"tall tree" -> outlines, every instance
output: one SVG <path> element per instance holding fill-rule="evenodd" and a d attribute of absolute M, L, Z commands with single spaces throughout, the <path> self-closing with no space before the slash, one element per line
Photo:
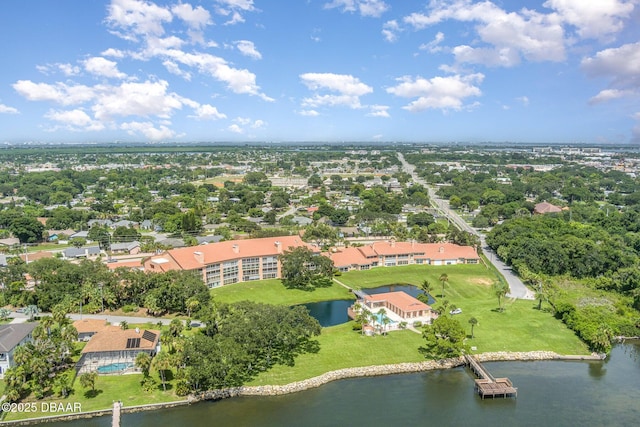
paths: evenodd
<path fill-rule="evenodd" d="M 441 281 L 442 287 L 442 292 L 441 297 L 444 297 L 445 288 L 445 284 L 449 281 L 448 275 L 446 273 L 442 273 L 439 278 L 440 283 Z"/>
<path fill-rule="evenodd" d="M 478 324 L 478 320 L 474 317 L 471 317 L 468 322 L 471 326 L 471 337 L 473 340 L 474 336 L 474 327 Z"/>
<path fill-rule="evenodd" d="M 502 304 L 501 306 L 502 298 L 505 297 L 509 290 L 509 288 L 507 284 L 501 281 L 500 281 L 493 283 L 492 288 L 495 294 L 498 299 L 499 307 L 497 308 L 501 311 L 503 311 Z"/>
<path fill-rule="evenodd" d="M 447 316 L 440 316 L 432 322 L 432 324 L 425 327 L 423 334 L 426 343 L 418 349 L 426 358 L 434 359 L 442 359 L 460 356 L 464 351 L 468 350 L 464 342 L 466 335 L 463 327 L 457 320 Z"/>
<path fill-rule="evenodd" d="M 316 255 L 309 249 L 305 247 L 299 247 L 289 251 L 286 251 L 279 257 L 282 265 L 282 282 L 286 288 L 312 290 L 318 287 L 326 287 L 331 285 L 331 279 L 333 272 L 333 261 L 327 257 L 320 255 Z"/>

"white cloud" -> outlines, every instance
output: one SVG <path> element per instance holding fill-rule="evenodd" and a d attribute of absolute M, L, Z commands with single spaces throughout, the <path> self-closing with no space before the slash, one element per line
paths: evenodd
<path fill-rule="evenodd" d="M 175 137 L 175 133 L 165 125 L 161 125 L 157 127 L 151 122 L 134 122 L 121 123 L 120 129 L 127 131 L 128 134 L 135 136 L 141 134 L 148 139 L 154 141 L 161 141 Z"/>
<path fill-rule="evenodd" d="M 299 75 L 305 85 L 312 90 L 316 90 L 325 89 L 350 95 L 359 96 L 373 92 L 373 89 L 369 86 L 359 81 L 359 79 L 350 75 L 345 75 L 329 73 L 307 73 Z"/>
<path fill-rule="evenodd" d="M 620 31 L 624 28 L 624 20 L 629 18 L 634 8 L 634 4 L 638 1 L 608 0 L 547 0 L 543 6 L 556 10 L 565 22 L 577 27 L 578 35 L 583 38 L 592 38 L 601 39 L 611 35 Z"/>
<path fill-rule="evenodd" d="M 397 33 L 401 32 L 402 30 L 396 20 L 391 20 L 384 23 L 382 33 L 385 40 L 392 43 L 397 41 L 398 37 Z"/>
<path fill-rule="evenodd" d="M 234 133 L 241 134 L 245 131 L 237 124 L 233 124 L 228 127 L 228 130 Z"/>
<path fill-rule="evenodd" d="M 190 116 L 200 120 L 212 120 L 225 119 L 227 116 L 224 114 L 219 112 L 216 107 L 207 104 L 199 106 L 195 109 L 195 116 Z"/>
<path fill-rule="evenodd" d="M 215 78 L 227 84 L 228 88 L 236 93 L 255 95 L 260 97 L 266 101 L 273 101 L 273 99 L 260 92 L 260 88 L 256 83 L 256 75 L 245 69 L 238 69 L 230 67 L 224 59 L 213 55 L 201 53 L 189 53 L 174 49 L 171 49 L 163 52 L 163 56 L 171 58 L 174 61 L 184 65 L 197 68 L 199 72 L 210 75 Z"/>
<path fill-rule="evenodd" d="M 417 112 L 429 109 L 454 110 L 461 110 L 464 106 L 463 101 L 467 98 L 480 96 L 482 91 L 475 85 L 482 82 L 484 75 L 479 73 L 461 76 L 459 75 L 444 77 L 434 77 L 430 79 L 419 77 L 414 78 L 407 76 L 397 79 L 400 83 L 393 87 L 387 89 L 387 92 L 400 97 L 418 99 L 403 107 L 407 111 Z"/>
<path fill-rule="evenodd" d="M 254 43 L 250 41 L 246 40 L 240 40 L 235 42 L 237 49 L 244 55 L 250 57 L 254 59 L 261 59 L 262 57 L 261 53 L 256 49 Z"/>
<path fill-rule="evenodd" d="M 65 125 L 65 128 L 74 131 L 99 131 L 104 130 L 105 127 L 103 123 L 92 119 L 85 111 L 78 109 L 68 110 L 64 111 L 56 110 L 50 110 L 44 115 L 47 119 L 61 123 Z"/>
<path fill-rule="evenodd" d="M 404 22 L 417 30 L 449 20 L 478 23 L 476 29 L 481 40 L 490 46 L 476 48 L 462 46 L 457 57 L 457 61 L 467 61 L 492 65 L 510 66 L 516 64 L 515 55 L 521 56 L 531 61 L 560 61 L 565 58 L 564 35 L 561 18 L 556 13 L 542 14 L 532 10 L 524 9 L 517 13 L 508 13 L 489 1 L 474 3 L 470 0 L 455 0 L 451 2 L 431 2 L 429 14 L 414 13 L 404 18 Z M 488 55 L 487 60 L 482 61 L 483 55 Z"/>
<path fill-rule="evenodd" d="M 0 114 L 18 114 L 19 112 L 16 108 L 12 107 L 2 104 L 0 104 Z"/>
<path fill-rule="evenodd" d="M 119 86 L 110 87 L 108 92 L 102 93 L 95 103 L 92 107 L 95 117 L 100 120 L 111 120 L 116 117 L 137 116 L 145 117 L 150 116 L 155 116 L 168 119 L 174 110 L 181 108 L 183 104 L 177 95 L 172 93 L 167 93 L 168 82 L 164 81 L 153 82 L 147 81 L 142 83 L 124 83 Z"/>
<path fill-rule="evenodd" d="M 521 103 L 525 107 L 529 105 L 530 101 L 528 97 L 526 96 L 520 96 L 522 97 L 517 97 L 516 100 Z"/>
<path fill-rule="evenodd" d="M 95 98 L 95 93 L 93 88 L 82 85 L 68 85 L 64 83 L 46 84 L 48 83 L 35 83 L 29 80 L 20 80 L 13 84 L 13 88 L 22 96 L 31 101 L 51 101 L 63 105 L 73 105 L 87 102 Z"/>
<path fill-rule="evenodd" d="M 126 52 L 123 51 L 118 49 L 113 48 L 109 48 L 104 51 L 100 54 L 103 56 L 118 58 L 122 58 L 126 57 Z"/>
<path fill-rule="evenodd" d="M 119 71 L 117 67 L 117 63 L 113 61 L 108 60 L 102 57 L 92 57 L 82 62 L 86 71 L 94 75 L 102 77 L 115 78 L 122 79 L 126 77 L 126 74 Z"/>
<path fill-rule="evenodd" d="M 617 99 L 625 97 L 629 97 L 638 93 L 631 90 L 606 89 L 599 92 L 596 96 L 592 97 L 589 101 L 590 104 L 596 104 L 605 103 Z"/>
<path fill-rule="evenodd" d="M 185 3 L 180 3 L 172 6 L 171 11 L 186 23 L 190 28 L 199 30 L 212 23 L 210 13 L 200 5 L 194 8 L 189 4 Z"/>
<path fill-rule="evenodd" d="M 302 116 L 312 117 L 316 117 L 320 115 L 320 114 L 318 111 L 314 110 L 302 110 L 297 113 Z"/>
<path fill-rule="evenodd" d="M 361 108 L 360 97 L 373 92 L 372 88 L 351 75 L 342 75 L 330 73 L 307 73 L 299 75 L 302 81 L 310 90 L 317 92 L 310 98 L 305 98 L 302 103 L 303 107 L 308 108 L 315 108 L 321 106 L 346 106 L 354 109 Z M 320 91 L 338 92 L 336 94 L 319 94 Z"/>
<path fill-rule="evenodd" d="M 141 0 L 112 0 L 110 5 L 107 7 L 108 13 L 106 20 L 109 24 L 122 30 L 128 30 L 134 33 L 129 35 L 115 33 L 126 39 L 131 39 L 138 35 L 151 36 L 149 35 L 159 36 L 165 33 L 163 25 L 166 22 L 171 22 L 173 18 L 171 12 L 167 9 L 159 6 L 154 3 Z"/>
<path fill-rule="evenodd" d="M 215 0 L 218 5 L 216 11 L 219 15 L 232 17 L 226 21 L 223 25 L 232 25 L 245 22 L 245 20 L 242 13 L 256 11 L 252 0 Z"/>
<path fill-rule="evenodd" d="M 457 63 L 461 63 L 482 64 L 488 66 L 498 66 L 509 67 L 514 66 L 520 63 L 520 56 L 517 50 L 508 47 L 498 48 L 475 48 L 465 45 L 460 45 L 453 48 L 452 53 L 454 54 Z"/>
<path fill-rule="evenodd" d="M 389 106 L 379 105 L 372 105 L 370 106 L 369 107 L 370 111 L 367 115 L 367 116 L 374 117 L 379 117 L 388 118 L 392 117 L 388 114 Z"/>
<path fill-rule="evenodd" d="M 329 3 L 325 3 L 324 8 L 326 9 L 341 8 L 343 12 L 352 12 L 350 13 L 358 12 L 361 16 L 372 17 L 379 17 L 391 7 L 382 0 L 333 0 Z"/>
<path fill-rule="evenodd" d="M 164 63 L 163 64 L 169 73 L 180 76 L 184 78 L 185 80 L 190 81 L 192 77 L 190 73 L 181 69 L 178 64 L 173 61 L 167 60 L 162 62 Z"/>
<path fill-rule="evenodd" d="M 626 44 L 619 47 L 602 50 L 592 57 L 584 58 L 581 62 L 581 67 L 589 77 L 604 77 L 610 80 L 609 88 L 602 91 L 590 100 L 591 103 L 598 103 L 626 96 L 638 95 L 640 92 L 640 42 L 636 43 Z"/>
<path fill-rule="evenodd" d="M 430 53 L 434 53 L 438 52 L 442 50 L 442 48 L 440 45 L 445 38 L 444 34 L 442 32 L 438 32 L 432 41 L 428 43 L 420 45 L 419 48 L 421 50 L 426 50 L 430 52 Z"/>

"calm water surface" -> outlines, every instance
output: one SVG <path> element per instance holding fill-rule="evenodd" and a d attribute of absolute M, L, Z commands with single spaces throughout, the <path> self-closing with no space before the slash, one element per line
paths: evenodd
<path fill-rule="evenodd" d="M 606 362 L 556 361 L 526 362 L 495 362 L 486 364 L 494 376 L 510 378 L 518 389 L 518 399 L 481 399 L 473 392 L 473 377 L 465 368 L 410 374 L 336 381 L 316 389 L 286 396 L 233 398 L 216 402 L 207 402 L 179 408 L 123 415 L 122 427 L 191 426 L 195 427 L 212 426 L 365 426 L 369 427 L 418 426 L 638 426 L 640 418 L 640 345 L 635 343 L 616 346 Z M 109 427 L 111 422 L 109 416 L 97 419 L 47 425 L 59 427 L 75 427 L 84 426 Z"/>
<path fill-rule="evenodd" d="M 311 316 L 317 319 L 322 327 L 326 327 L 338 325 L 349 321 L 347 313 L 347 308 L 353 304 L 355 300 L 331 300 L 305 304 L 304 305 L 309 311 Z M 425 294 L 422 290 L 412 285 L 390 285 L 374 288 L 361 290 L 370 295 L 388 292 L 398 291 L 402 291 L 417 298 L 418 294 Z M 433 304 L 433 298 L 429 295 L 429 304 Z"/>

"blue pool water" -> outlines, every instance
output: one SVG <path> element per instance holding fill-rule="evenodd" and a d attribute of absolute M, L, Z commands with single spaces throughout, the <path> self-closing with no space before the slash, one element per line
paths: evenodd
<path fill-rule="evenodd" d="M 389 324 L 394 324 L 398 322 L 392 320 L 387 316 L 380 313 L 376 313 L 378 314 L 375 314 L 376 318 L 376 323 L 380 324 L 378 325 L 383 325 L 384 323 L 384 318 L 386 318 L 389 320 Z"/>
<path fill-rule="evenodd" d="M 98 367 L 97 370 L 100 373 L 110 373 L 119 372 L 124 370 L 133 366 L 133 363 L 114 363 L 107 365 Z"/>

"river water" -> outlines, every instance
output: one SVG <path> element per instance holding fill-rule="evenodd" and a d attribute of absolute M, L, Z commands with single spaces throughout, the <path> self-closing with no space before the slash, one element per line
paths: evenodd
<path fill-rule="evenodd" d="M 611 355 L 605 362 L 569 361 L 495 362 L 484 364 L 495 377 L 509 377 L 518 389 L 518 398 L 481 399 L 473 390 L 473 376 L 466 368 L 336 381 L 315 389 L 290 395 L 270 397 L 244 397 L 196 404 L 185 407 L 123 415 L 122 427 L 195 426 L 262 426 L 266 427 L 299 426 L 438 426 L 637 426 L 640 421 L 640 342 L 615 346 Z M 110 416 L 95 419 L 47 425 L 61 427 L 108 427 L 111 422 Z"/>

